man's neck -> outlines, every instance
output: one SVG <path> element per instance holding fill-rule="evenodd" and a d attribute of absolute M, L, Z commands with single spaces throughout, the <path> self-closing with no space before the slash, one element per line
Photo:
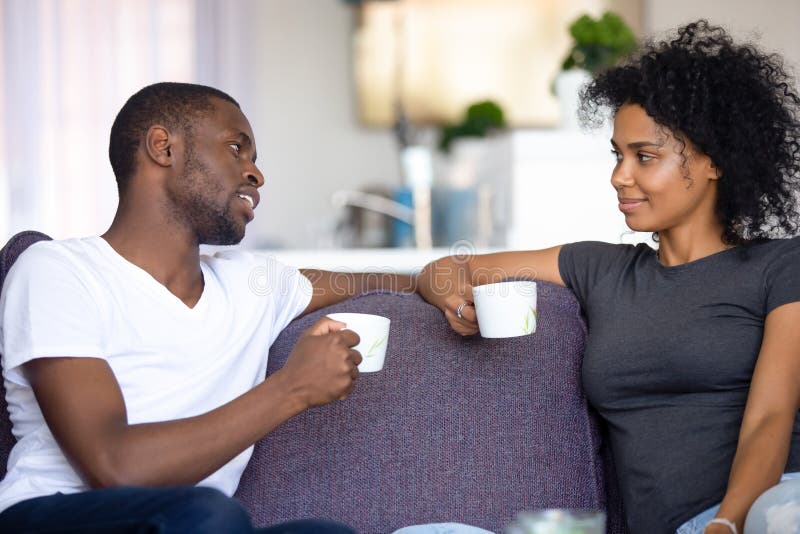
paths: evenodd
<path fill-rule="evenodd" d="M 204 283 L 199 260 L 199 247 L 195 238 L 186 231 L 158 221 L 139 216 L 132 220 L 128 220 L 118 212 L 117 216 L 108 231 L 101 236 L 119 255 L 148 273 L 188 306 L 193 308 L 202 294 Z"/>

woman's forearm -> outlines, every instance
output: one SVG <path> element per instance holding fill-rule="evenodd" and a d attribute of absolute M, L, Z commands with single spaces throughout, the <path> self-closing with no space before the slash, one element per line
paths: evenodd
<path fill-rule="evenodd" d="M 437 260 L 426 265 L 420 273 L 417 280 L 417 290 L 425 300 L 439 307 L 443 308 L 448 297 L 461 293 L 466 288 L 471 287 L 471 274 L 469 261 L 459 261 L 451 255 Z"/>
<path fill-rule="evenodd" d="M 736 524 L 741 533 L 747 513 L 755 500 L 765 491 L 779 482 L 787 461 L 789 449 L 793 417 L 777 414 L 764 417 L 754 424 L 743 426 L 732 467 L 727 490 L 716 516 L 728 519 Z"/>

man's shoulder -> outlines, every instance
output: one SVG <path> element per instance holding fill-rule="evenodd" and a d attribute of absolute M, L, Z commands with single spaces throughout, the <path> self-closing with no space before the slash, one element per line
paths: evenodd
<path fill-rule="evenodd" d="M 13 309 L 30 307 L 34 301 L 40 306 L 46 307 L 55 305 L 54 303 L 74 302 L 84 299 L 94 301 L 101 292 L 97 291 L 98 272 L 102 270 L 94 259 L 98 253 L 88 238 L 36 242 L 28 247 L 18 258 L 6 276 L 0 297 L 4 307 Z"/>
<path fill-rule="evenodd" d="M 22 266 L 31 267 L 42 264 L 51 265 L 55 263 L 68 264 L 83 263 L 93 256 L 92 252 L 97 249 L 95 241 L 100 237 L 95 238 L 75 238 L 56 240 L 44 240 L 32 244 L 24 251 L 20 255 L 15 263 L 15 267 L 21 268 Z"/>
<path fill-rule="evenodd" d="M 250 263 L 257 259 L 257 255 L 253 251 L 237 248 L 226 248 L 210 253 L 203 253 L 200 258 L 208 263 L 217 262 Z"/>
<path fill-rule="evenodd" d="M 296 268 L 283 264 L 272 256 L 254 251 L 239 249 L 226 249 L 210 254 L 205 254 L 201 256 L 201 261 L 213 270 L 222 272 L 229 271 L 260 269 L 262 268 L 282 272 L 288 270 L 297 272 Z"/>
<path fill-rule="evenodd" d="M 220 286 L 231 292 L 238 294 L 243 292 L 248 295 L 258 298 L 271 294 L 282 295 L 292 293 L 298 288 L 304 292 L 311 293 L 310 283 L 307 278 L 303 276 L 297 268 L 282 263 L 270 255 L 253 251 L 237 249 L 227 249 L 213 254 L 200 256 L 204 271 L 215 278 Z"/>

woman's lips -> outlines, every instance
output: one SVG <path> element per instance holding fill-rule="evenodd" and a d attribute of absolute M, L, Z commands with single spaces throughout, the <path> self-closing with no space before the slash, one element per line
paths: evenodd
<path fill-rule="evenodd" d="M 644 203 L 647 199 L 627 199 L 619 198 L 619 210 L 624 213 L 632 213 Z"/>

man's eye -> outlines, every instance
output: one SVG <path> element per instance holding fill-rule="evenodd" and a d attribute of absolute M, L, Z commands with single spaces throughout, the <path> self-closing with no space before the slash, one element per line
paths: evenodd
<path fill-rule="evenodd" d="M 228 145 L 228 146 L 232 148 L 234 152 L 238 155 L 241 150 L 241 145 L 237 143 L 232 143 Z"/>

